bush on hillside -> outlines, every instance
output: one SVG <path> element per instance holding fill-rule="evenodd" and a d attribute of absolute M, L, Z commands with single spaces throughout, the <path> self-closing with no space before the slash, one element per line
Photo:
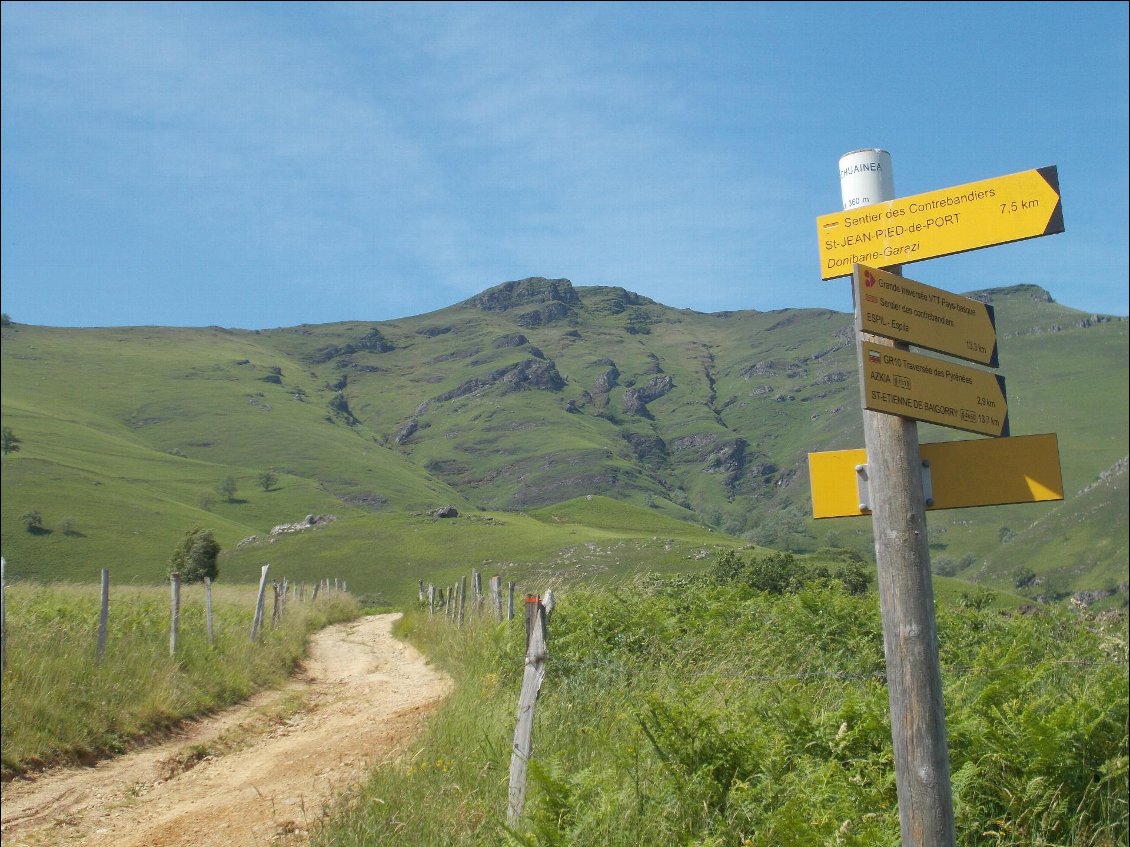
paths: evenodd
<path fill-rule="evenodd" d="M 200 582 L 206 577 L 214 582 L 218 576 L 218 567 L 217 560 L 221 548 L 214 538 L 213 531 L 197 527 L 188 532 L 176 548 L 169 562 L 169 573 L 179 573 L 185 583 Z"/>
<path fill-rule="evenodd" d="M 225 498 L 226 502 L 230 503 L 233 502 L 237 489 L 237 485 L 233 477 L 229 476 L 223 479 L 217 486 L 217 492 Z"/>
<path fill-rule="evenodd" d="M 259 474 L 257 480 L 259 485 L 265 492 L 269 492 L 273 488 L 277 481 L 277 477 L 272 470 L 266 470 Z"/>
<path fill-rule="evenodd" d="M 827 586 L 836 581 L 848 593 L 858 595 L 866 593 L 870 583 L 870 575 L 866 566 L 853 555 L 838 568 L 835 576 L 823 565 L 811 566 L 797 561 L 791 553 L 777 552 L 745 560 L 735 550 L 723 552 L 706 574 L 707 581 L 717 585 L 744 585 L 755 590 L 776 595 L 798 592 L 806 586 Z"/>
<path fill-rule="evenodd" d="M 21 443 L 21 439 L 14 435 L 13 430 L 9 427 L 2 428 L 2 437 L 0 437 L 0 446 L 4 455 L 15 452 L 20 450 L 19 444 Z"/>

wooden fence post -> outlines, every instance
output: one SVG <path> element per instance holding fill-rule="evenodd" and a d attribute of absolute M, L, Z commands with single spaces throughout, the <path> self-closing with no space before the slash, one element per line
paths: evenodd
<path fill-rule="evenodd" d="M 261 577 L 258 592 L 251 634 L 251 640 L 255 641 L 259 633 L 263 617 L 265 593 L 265 589 L 269 567 L 269 563 L 261 567 Z"/>
<path fill-rule="evenodd" d="M 0 670 L 6 669 L 7 658 L 8 640 L 6 624 L 6 560 L 0 556 Z"/>
<path fill-rule="evenodd" d="M 491 603 L 496 619 L 502 621 L 501 577 L 497 575 L 490 577 L 489 584 L 489 593 Z"/>
<path fill-rule="evenodd" d="M 526 598 L 527 645 L 523 681 L 520 697 L 517 723 L 514 734 L 510 767 L 509 796 L 507 819 L 511 827 L 516 826 L 522 813 L 526 786 L 528 761 L 531 754 L 534 712 L 538 694 L 543 680 L 547 653 L 546 610 L 535 595 Z"/>
<path fill-rule="evenodd" d="M 209 646 L 214 646 L 214 628 L 212 598 L 212 586 L 210 577 L 204 577 L 205 606 L 206 618 L 206 629 Z"/>
<path fill-rule="evenodd" d="M 508 581 L 508 588 L 509 595 L 508 606 L 508 612 L 507 621 L 513 621 L 515 612 L 514 605 L 515 590 L 516 584 L 512 581 Z"/>
<path fill-rule="evenodd" d="M 96 665 L 103 663 L 107 641 L 109 604 L 109 569 L 103 568 L 101 572 L 100 609 L 96 648 Z"/>
<path fill-rule="evenodd" d="M 459 611 L 458 622 L 461 627 L 465 620 L 467 585 L 467 577 L 462 575 L 460 586 Z"/>
<path fill-rule="evenodd" d="M 171 657 L 176 655 L 179 622 L 180 600 L 180 576 L 179 572 L 173 572 L 170 577 L 171 581 L 171 602 L 172 608 L 170 630 L 169 650 Z"/>
<path fill-rule="evenodd" d="M 271 623 L 271 628 L 274 629 L 277 625 L 280 613 L 280 585 L 276 582 L 272 582 L 273 596 L 273 607 Z"/>

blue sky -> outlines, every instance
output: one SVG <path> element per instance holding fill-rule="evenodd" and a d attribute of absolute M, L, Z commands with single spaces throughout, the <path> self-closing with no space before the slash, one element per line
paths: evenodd
<path fill-rule="evenodd" d="M 838 158 L 857 147 L 883 147 L 893 155 L 896 194 L 905 196 L 1054 164 L 1059 168 L 1066 233 L 906 266 L 905 275 L 953 292 L 1030 282 L 1044 287 L 1061 303 L 1091 312 L 1128 315 L 1128 7 L 1127 3 L 653 4 L 255 4 L 64 4 L 5 2 L 2 8 L 2 309 L 18 322 L 63 326 L 164 325 L 260 328 L 349 320 L 385 320 L 443 308 L 496 283 L 530 276 L 567 277 L 576 285 L 618 284 L 674 307 L 706 311 L 800 307 L 850 308 L 849 283 L 820 281 L 815 218 L 840 209 Z"/>

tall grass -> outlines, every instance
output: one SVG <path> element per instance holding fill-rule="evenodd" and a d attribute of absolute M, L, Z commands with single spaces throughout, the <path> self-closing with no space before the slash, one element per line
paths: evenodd
<path fill-rule="evenodd" d="M 644 578 L 611 586 L 564 591 L 550 624 L 549 661 L 536 717 L 531 778 L 524 817 L 514 832 L 504 826 L 509 757 L 525 646 L 521 624 L 478 623 L 459 629 L 415 611 L 404 618 L 400 629 L 457 677 L 456 693 L 433 718 L 423 740 L 398 766 L 376 772 L 363 792 L 344 805 L 315 843 L 342 846 L 382 843 L 406 845 L 732 845 L 872 845 L 898 843 L 899 827 L 877 598 L 814 585 L 780 595 L 688 578 Z M 1125 624 L 1055 612 L 1028 616 L 958 606 L 938 611 L 959 844 L 1108 846 L 1127 844 L 1127 668 Z"/>
<path fill-rule="evenodd" d="M 303 654 L 308 634 L 329 623 L 356 617 L 357 605 L 349 595 L 336 594 L 315 604 L 288 603 L 277 627 L 271 628 L 269 605 L 262 637 L 253 644 L 249 639 L 256 595 L 254 586 L 215 587 L 213 591 L 215 644 L 208 645 L 202 586 L 182 587 L 177 655 L 169 656 L 170 597 L 168 588 L 118 587 L 111 590 L 107 651 L 101 665 L 95 663 L 99 602 L 98 587 L 17 583 L 8 587 L 6 600 L 9 638 L 8 665 L 2 680 L 2 778 L 45 765 L 90 759 L 121 751 L 128 743 L 186 718 L 237 702 L 258 689 L 282 684 Z"/>

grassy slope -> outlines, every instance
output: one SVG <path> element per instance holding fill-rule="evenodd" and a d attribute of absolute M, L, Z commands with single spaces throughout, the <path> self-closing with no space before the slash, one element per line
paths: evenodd
<path fill-rule="evenodd" d="M 25 576 L 84 579 L 104 565 L 120 566 L 124 575 L 150 581 L 163 573 L 164 561 L 176 540 L 193 525 L 211 526 L 224 546 L 311 513 L 332 512 L 344 517 L 367 513 L 366 509 L 341 500 L 376 495 L 401 508 L 462 501 L 461 497 L 354 428 L 327 416 L 327 407 L 317 402 L 327 391 L 310 386 L 310 399 L 297 401 L 292 393 L 309 374 L 278 352 L 261 347 L 252 333 L 167 329 L 63 330 L 23 327 L 4 331 L 3 420 L 21 439 L 20 450 L 3 458 L 3 517 L 5 557 Z M 35 536 L 24 531 L 19 515 L 33 509 L 41 512 L 47 532 Z M 232 504 L 215 492 L 215 485 L 230 475 L 239 487 Z M 256 486 L 258 473 L 275 467 L 279 482 L 268 492 Z M 261 381 L 273 366 L 283 370 L 283 385 Z M 77 532 L 69 535 L 61 530 L 63 518 L 71 518 Z"/>
<path fill-rule="evenodd" d="M 310 513 L 334 513 L 343 519 L 324 538 L 342 539 L 341 567 L 383 532 L 395 533 L 408 514 L 451 502 L 461 509 L 522 510 L 599 492 L 675 517 L 701 520 L 757 543 L 807 550 L 826 545 L 871 550 L 868 520 L 811 522 L 805 456 L 809 450 L 850 448 L 863 442 L 849 316 L 820 309 L 709 315 L 669 309 L 615 288 L 589 288 L 564 317 L 529 327 L 520 322 L 528 307 L 488 312 L 467 304 L 382 324 L 355 322 L 264 331 L 155 329 L 59 330 L 20 326 L 4 329 L 2 422 L 24 440 L 20 452 L 3 458 L 3 536 L 5 556 L 25 573 L 83 579 L 103 564 L 118 563 L 133 577 L 155 579 L 176 538 L 194 525 L 212 526 L 224 547 Z M 1071 496 L 1127 453 L 1127 322 L 1076 326 L 1085 316 L 1021 288 L 994 292 L 1014 433 L 1058 431 L 1067 492 Z M 999 543 L 1003 527 L 1017 537 L 1049 512 L 1046 505 L 941 512 L 931 516 L 931 541 L 937 557 L 974 560 L 960 574 L 1005 587 L 1017 563 Z M 480 386 L 448 401 L 435 398 L 539 355 L 552 361 L 566 385 L 561 391 Z M 1115 510 L 1088 524 L 1093 547 L 1113 551 L 1080 576 L 1075 587 L 1100 588 L 1126 567 L 1115 537 L 1127 533 Z M 639 416 L 625 411 L 625 395 L 659 374 L 670 376 L 674 387 Z M 239 482 L 234 504 L 214 494 L 206 511 L 200 500 L 229 474 Z M 35 537 L 23 531 L 19 515 L 36 508 L 52 531 Z M 266 493 L 254 485 L 257 474 L 270 466 L 279 474 L 279 486 Z M 611 359 L 620 376 L 606 396 L 595 390 Z M 923 441 L 966 436 L 924 425 Z M 1039 574 L 1062 564 L 1036 553 L 1032 566 Z M 375 328 L 386 344 L 364 349 Z M 419 428 L 407 438 L 395 438 L 410 421 Z M 505 543 L 525 550 L 519 531 Z M 521 558 L 493 550 L 480 558 Z M 66 516 L 79 534 L 60 531 Z"/>
<path fill-rule="evenodd" d="M 528 513 L 469 513 L 453 519 L 436 519 L 425 513 L 371 515 L 331 524 L 271 542 L 265 540 L 222 555 L 221 572 L 238 581 L 257 579 L 260 565 L 269 562 L 273 573 L 307 581 L 325 578 L 346 580 L 352 592 L 377 605 L 399 604 L 416 594 L 418 579 L 448 587 L 473 568 L 538 591 L 566 580 L 628 570 L 677 570 L 706 560 L 699 551 L 738 546 L 739 541 L 657 513 L 597 496 Z"/>

